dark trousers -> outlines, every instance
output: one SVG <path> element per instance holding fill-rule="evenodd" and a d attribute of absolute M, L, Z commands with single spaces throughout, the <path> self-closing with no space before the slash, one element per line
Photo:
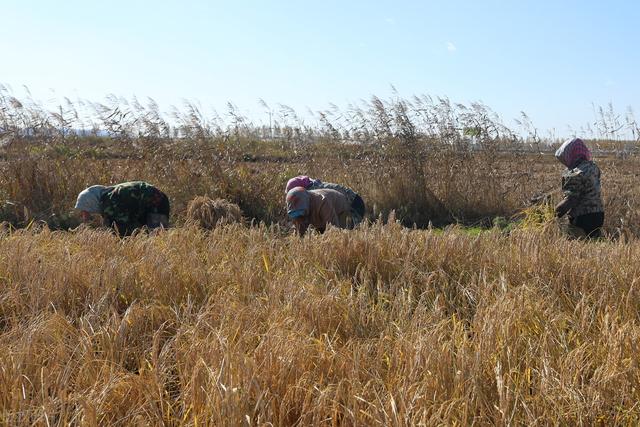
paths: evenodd
<path fill-rule="evenodd" d="M 585 233 L 588 238 L 601 238 L 601 228 L 604 222 L 604 212 L 598 212 L 594 213 L 587 214 L 572 218 L 570 218 L 570 223 L 574 226 L 582 229 Z"/>
<path fill-rule="evenodd" d="M 356 195 L 353 201 L 351 206 L 351 210 L 358 214 L 359 218 L 363 218 L 365 213 L 365 205 L 363 199 L 358 195 Z"/>

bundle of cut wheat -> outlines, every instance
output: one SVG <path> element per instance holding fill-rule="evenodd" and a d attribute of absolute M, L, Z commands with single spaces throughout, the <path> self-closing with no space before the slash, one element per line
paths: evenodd
<path fill-rule="evenodd" d="M 187 220 L 197 224 L 206 229 L 212 229 L 219 225 L 224 225 L 243 221 L 242 211 L 239 206 L 224 199 L 212 199 L 206 196 L 198 196 L 190 201 L 187 208 Z"/>

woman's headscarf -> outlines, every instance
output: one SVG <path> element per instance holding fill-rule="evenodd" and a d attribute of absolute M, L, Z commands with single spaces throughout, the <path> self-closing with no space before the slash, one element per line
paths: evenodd
<path fill-rule="evenodd" d="M 591 160 L 592 156 L 590 151 L 583 141 L 579 138 L 575 138 L 566 141 L 559 147 L 554 156 L 569 169 L 575 167 L 579 160 Z"/>
<path fill-rule="evenodd" d="M 302 187 L 306 189 L 307 188 L 311 185 L 313 181 L 310 177 L 306 176 L 296 176 L 298 177 L 291 178 L 287 183 L 285 192 L 287 192 L 287 193 L 292 189 L 296 187 Z"/>
<path fill-rule="evenodd" d="M 90 213 L 102 213 L 100 199 L 105 192 L 106 192 L 108 187 L 100 185 L 95 185 L 86 189 L 79 193 L 76 203 L 75 208 L 82 211 L 86 211 Z"/>
<path fill-rule="evenodd" d="M 310 196 L 305 187 L 295 187 L 289 190 L 286 196 L 286 200 L 287 212 L 288 216 L 292 219 L 302 216 L 308 215 L 310 202 Z"/>

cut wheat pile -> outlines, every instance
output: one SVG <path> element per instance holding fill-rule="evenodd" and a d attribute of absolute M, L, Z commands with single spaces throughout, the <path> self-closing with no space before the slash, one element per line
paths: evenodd
<path fill-rule="evenodd" d="M 224 199 L 214 199 L 204 196 L 198 196 L 189 203 L 187 209 L 187 220 L 193 222 L 206 229 L 212 229 L 218 226 L 235 223 L 239 223 L 243 222 L 243 217 L 242 212 L 239 206 Z"/>

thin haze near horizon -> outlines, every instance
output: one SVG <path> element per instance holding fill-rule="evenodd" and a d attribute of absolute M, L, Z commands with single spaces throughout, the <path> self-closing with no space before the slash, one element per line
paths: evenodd
<path fill-rule="evenodd" d="M 640 3 L 625 1 L 472 1 L 337 1 L 311 2 L 284 0 L 269 2 L 250 0 L 231 2 L 198 0 L 174 1 L 128 1 L 90 2 L 75 0 L 61 2 L 4 0 L 0 17 L 0 82 L 13 88 L 28 87 L 36 99 L 77 98 L 100 101 L 108 94 L 154 98 L 164 110 L 189 98 L 222 111 L 229 100 L 254 119 L 265 114 L 258 101 L 263 98 L 269 105 L 286 104 L 299 112 L 324 110 L 333 104 L 343 107 L 375 95 L 385 98 L 392 96 L 392 86 L 402 98 L 417 95 L 445 96 L 458 103 L 483 102 L 501 116 L 510 127 L 524 110 L 539 129 L 563 136 L 595 120 L 594 106 L 612 104 L 622 116 L 629 107 L 637 111 L 640 106 L 640 88 L 636 82 L 640 61 L 638 50 L 640 43 Z"/>

